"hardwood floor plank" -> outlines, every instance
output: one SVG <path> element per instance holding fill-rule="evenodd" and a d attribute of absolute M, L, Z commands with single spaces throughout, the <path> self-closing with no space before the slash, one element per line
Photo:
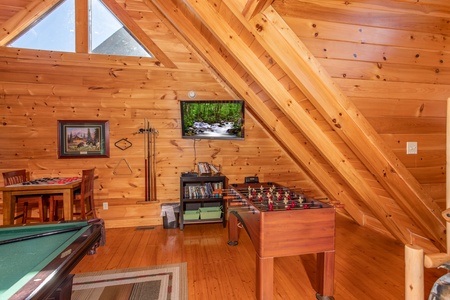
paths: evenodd
<path fill-rule="evenodd" d="M 126 245 L 127 247 L 125 251 L 125 253 L 129 253 L 129 255 L 123 255 L 118 266 L 118 268 L 129 268 L 133 266 L 132 261 L 133 257 L 135 256 L 139 249 L 139 245 L 141 240 L 143 237 L 144 233 L 140 230 L 135 230 L 131 236 L 132 237 L 130 242 Z"/>
<path fill-rule="evenodd" d="M 129 245 L 134 235 L 135 231 L 134 230 L 130 230 L 128 231 L 121 231 L 120 234 L 120 238 L 118 239 L 120 243 L 117 247 L 116 245 L 116 250 L 114 254 L 111 258 L 106 267 L 107 270 L 124 268 L 125 266 L 121 265 L 121 262 L 124 258 L 125 257 L 130 255 L 132 253 L 129 251 L 134 251 L 134 249 L 129 249 Z"/>
<path fill-rule="evenodd" d="M 142 261 L 143 257 L 145 257 L 148 250 L 147 248 L 147 244 L 151 234 L 146 232 L 151 230 L 136 230 L 139 232 L 137 232 L 140 237 L 139 243 L 140 244 L 136 245 L 136 249 L 132 255 L 130 255 L 132 258 L 130 262 L 129 268 L 138 267 L 142 265 Z"/>
<path fill-rule="evenodd" d="M 157 265 L 187 262 L 189 299 L 202 300 L 221 299 L 236 299 L 249 300 L 256 299 L 255 251 L 252 243 L 245 231 L 241 230 L 238 246 L 227 246 L 228 236 L 227 229 L 220 224 L 204 224 L 202 225 L 186 225 L 183 231 L 176 229 L 164 229 L 161 225 L 149 230 L 136 230 L 132 228 L 107 229 L 106 245 L 97 249 L 97 254 L 85 257 L 72 272 L 79 273 L 110 269 Z M 365 228 L 338 214 L 336 224 L 335 300 L 380 300 L 396 300 L 404 298 L 404 246 L 397 241 L 378 232 Z M 274 262 L 274 300 L 309 300 L 315 298 L 316 274 L 316 255 L 308 255 L 276 258 Z M 425 292 L 427 296 L 436 279 L 445 274 L 445 270 L 425 269 Z"/>

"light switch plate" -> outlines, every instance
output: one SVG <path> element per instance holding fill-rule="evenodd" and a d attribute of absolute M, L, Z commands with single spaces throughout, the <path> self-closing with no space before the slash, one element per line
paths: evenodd
<path fill-rule="evenodd" d="M 406 154 L 417 154 L 418 152 L 417 142 L 407 142 L 406 145 Z"/>

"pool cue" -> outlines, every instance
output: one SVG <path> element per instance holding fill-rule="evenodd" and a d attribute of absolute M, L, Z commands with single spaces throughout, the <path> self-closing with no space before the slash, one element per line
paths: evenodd
<path fill-rule="evenodd" d="M 144 142 L 145 162 L 145 201 L 149 201 L 150 199 L 150 193 L 152 186 L 151 188 L 149 178 L 150 168 L 150 163 L 149 158 L 150 160 L 149 153 L 150 152 L 149 145 L 149 133 L 150 127 L 148 119 L 144 119 Z"/>
<path fill-rule="evenodd" d="M 1 241 L 0 240 L 0 245 L 10 244 L 11 243 L 23 241 L 43 237 L 50 236 L 63 233 L 74 231 L 81 229 L 86 226 L 78 226 L 76 227 L 63 229 L 57 230 L 41 233 L 24 236 L 16 238 L 9 239 Z"/>
<path fill-rule="evenodd" d="M 151 195 L 150 199 L 151 201 L 155 201 L 157 200 L 156 179 L 156 136 L 157 132 L 156 129 L 152 128 L 151 131 L 151 167 L 152 165 L 150 176 L 150 180 L 152 188 L 150 191 Z"/>

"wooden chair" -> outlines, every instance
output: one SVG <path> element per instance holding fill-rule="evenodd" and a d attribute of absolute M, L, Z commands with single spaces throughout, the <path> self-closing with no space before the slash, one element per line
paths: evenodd
<path fill-rule="evenodd" d="M 20 206 L 17 204 L 21 204 L 22 208 L 22 212 L 14 216 L 14 220 L 22 218 L 22 223 L 25 224 L 30 220 L 36 220 L 40 222 L 44 222 L 45 220 L 44 206 L 45 206 L 47 198 L 42 195 L 26 195 L 22 196 L 16 196 L 16 207 Z M 3 172 L 4 185 L 6 186 L 23 183 L 27 181 L 27 176 L 25 168 L 20 170 L 11 171 L 7 172 Z M 32 218 L 28 216 L 28 208 L 31 203 L 37 204 L 39 212 L 39 218 Z"/>
<path fill-rule="evenodd" d="M 77 202 L 79 203 L 80 210 L 73 213 L 74 217 L 75 216 L 79 215 L 81 219 L 96 218 L 96 212 L 94 202 L 94 180 L 95 176 L 94 173 L 95 169 L 82 170 L 81 188 L 74 193 L 74 205 L 78 207 Z M 62 218 L 58 218 L 58 209 L 59 207 L 58 202 L 63 202 L 63 196 L 60 194 L 50 196 L 50 221 L 62 220 L 64 217 L 63 215 Z"/>

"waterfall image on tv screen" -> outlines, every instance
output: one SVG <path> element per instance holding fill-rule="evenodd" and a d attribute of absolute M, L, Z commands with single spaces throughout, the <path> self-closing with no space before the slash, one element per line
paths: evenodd
<path fill-rule="evenodd" d="M 237 100 L 231 101 L 181 101 L 182 138 L 213 139 L 244 139 L 244 101 Z"/>

